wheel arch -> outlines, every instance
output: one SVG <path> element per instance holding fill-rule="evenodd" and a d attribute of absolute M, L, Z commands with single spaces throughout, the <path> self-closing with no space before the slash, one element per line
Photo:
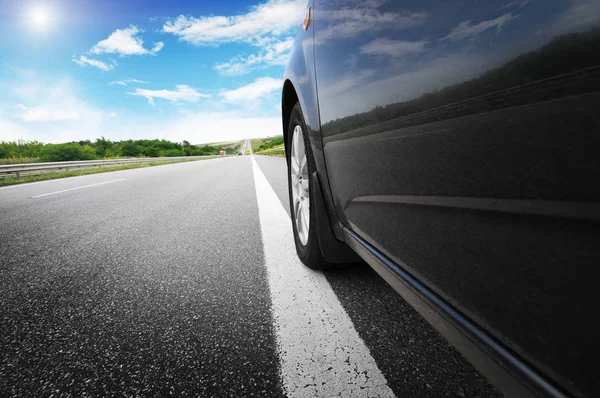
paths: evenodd
<path fill-rule="evenodd" d="M 283 86 L 281 107 L 282 111 L 282 128 L 284 140 L 284 144 L 287 152 L 287 142 L 288 128 L 293 107 L 299 100 L 296 90 L 292 83 L 290 79 L 286 79 Z"/>

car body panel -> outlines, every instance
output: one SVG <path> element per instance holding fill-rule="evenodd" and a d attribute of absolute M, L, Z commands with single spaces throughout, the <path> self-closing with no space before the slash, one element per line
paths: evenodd
<path fill-rule="evenodd" d="M 313 43 L 314 23 L 311 23 L 306 31 L 300 28 L 299 22 L 299 29 L 294 41 L 287 66 L 284 75 L 284 88 L 282 97 L 283 131 L 284 137 L 287 133 L 289 120 L 288 116 L 295 104 L 296 97 L 301 107 L 310 139 L 312 151 L 322 185 L 323 194 L 332 229 L 337 239 L 342 240 L 343 236 L 341 225 L 335 214 L 326 168 L 323 150 L 315 75 L 314 48 Z M 307 1 L 307 7 L 313 8 L 313 0 Z M 291 96 L 286 91 L 293 90 L 295 95 Z M 283 139 L 286 144 L 287 139 Z"/>
<path fill-rule="evenodd" d="M 296 75 L 285 73 L 296 89 L 308 124 L 313 150 L 332 220 L 351 230 L 396 264 L 403 264 L 407 271 L 437 295 L 550 380 L 575 395 L 597 395 L 593 369 L 580 364 L 597 362 L 599 349 L 596 337 L 600 330 L 587 322 L 595 314 L 597 268 L 600 258 L 599 196 L 600 102 L 600 3 L 594 0 L 502 1 L 441 0 L 367 1 L 315 0 L 312 28 L 295 43 L 290 64 Z M 311 73 L 310 60 L 315 61 L 314 77 Z M 295 57 L 302 53 L 304 66 Z M 312 33 L 314 46 L 306 43 Z"/>

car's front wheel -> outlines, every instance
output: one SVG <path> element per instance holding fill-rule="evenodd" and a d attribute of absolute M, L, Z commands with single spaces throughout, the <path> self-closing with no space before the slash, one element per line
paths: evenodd
<path fill-rule="evenodd" d="M 314 159 L 312 155 L 309 139 L 299 103 L 294 106 L 291 114 L 287 137 L 288 185 L 293 232 L 298 256 L 305 265 L 313 269 L 327 269 L 332 265 L 324 259 L 320 249 L 315 219 L 314 201 L 321 200 L 315 193 L 311 176 L 316 169 Z"/>

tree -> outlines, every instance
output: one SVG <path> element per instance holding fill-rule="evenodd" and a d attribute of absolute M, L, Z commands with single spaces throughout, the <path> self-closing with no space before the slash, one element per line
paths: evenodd
<path fill-rule="evenodd" d="M 133 141 L 129 140 L 122 144 L 121 152 L 123 156 L 134 157 L 139 153 L 139 150 L 136 145 Z"/>
<path fill-rule="evenodd" d="M 160 155 L 160 151 L 157 147 L 153 146 L 151 146 L 146 148 L 145 147 L 144 153 L 149 157 L 157 157 Z"/>
<path fill-rule="evenodd" d="M 108 151 L 112 148 L 113 144 L 111 141 L 106 139 L 102 136 L 102 137 L 96 139 L 95 143 L 91 145 L 95 148 L 97 154 L 102 157 L 105 157 L 107 152 Z"/>
<path fill-rule="evenodd" d="M 42 154 L 42 161 L 65 161 L 88 160 L 92 160 L 97 157 L 94 148 L 88 145 L 81 146 L 77 143 L 67 143 L 63 144 L 49 144 L 45 145 Z"/>

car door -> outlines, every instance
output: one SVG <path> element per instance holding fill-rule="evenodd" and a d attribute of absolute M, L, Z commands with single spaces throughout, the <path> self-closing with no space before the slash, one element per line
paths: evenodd
<path fill-rule="evenodd" d="M 326 167 L 337 216 L 348 227 L 538 369 L 577 392 L 594 393 L 593 373 L 579 364 L 598 359 L 597 328 L 586 321 L 594 315 L 592 303 L 600 298 L 595 287 L 599 254 L 598 202 L 600 198 L 600 137 L 600 51 L 600 3 L 591 0 L 501 1 L 435 0 L 369 1 L 316 0 L 314 14 L 315 61 L 320 121 Z"/>

